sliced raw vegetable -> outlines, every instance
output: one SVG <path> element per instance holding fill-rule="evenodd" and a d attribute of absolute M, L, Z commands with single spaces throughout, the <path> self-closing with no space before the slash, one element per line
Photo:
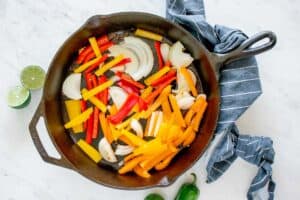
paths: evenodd
<path fill-rule="evenodd" d="M 180 109 L 185 110 L 189 109 L 191 107 L 195 100 L 195 97 L 191 96 L 188 92 L 184 92 L 177 94 L 176 97 L 177 102 Z"/>
<path fill-rule="evenodd" d="M 77 144 L 84 152 L 87 155 L 96 163 L 98 163 L 102 158 L 101 154 L 92 146 L 85 142 L 84 140 L 80 139 L 77 143 Z"/>
<path fill-rule="evenodd" d="M 112 148 L 110 144 L 105 137 L 101 139 L 98 145 L 99 152 L 100 152 L 103 158 L 104 159 L 108 161 L 109 162 L 117 162 L 117 159 Z"/>
<path fill-rule="evenodd" d="M 120 79 L 128 84 L 138 88 L 140 89 L 144 89 L 145 87 L 144 85 L 139 82 L 134 80 L 129 76 L 121 72 L 117 72 L 116 74 L 119 78 L 120 76 Z"/>
<path fill-rule="evenodd" d="M 191 75 L 187 69 L 183 67 L 182 66 L 179 70 L 181 74 L 182 74 L 186 81 L 188 86 L 192 93 L 195 98 L 198 95 L 197 90 L 195 86 L 195 84 Z"/>
<path fill-rule="evenodd" d="M 141 94 L 141 98 L 145 99 L 148 95 L 149 96 L 153 89 L 153 87 L 149 86 L 145 89 L 144 89 L 142 93 Z"/>
<path fill-rule="evenodd" d="M 111 68 L 113 67 L 121 61 L 121 60 L 125 57 L 121 54 L 117 56 L 112 60 L 102 66 L 102 67 L 95 71 L 95 74 L 98 76 L 102 75 Z"/>
<path fill-rule="evenodd" d="M 146 141 L 145 141 L 139 137 L 132 133 L 124 129 L 122 130 L 121 131 L 122 135 L 126 136 L 126 138 L 127 138 L 136 146 L 140 146 L 146 143 Z"/>
<path fill-rule="evenodd" d="M 96 139 L 98 137 L 99 129 L 99 112 L 100 112 L 98 108 L 96 108 L 94 109 L 93 122 L 93 128 L 92 135 L 92 139 Z"/>
<path fill-rule="evenodd" d="M 74 73 L 80 73 L 84 71 L 88 68 L 101 60 L 101 57 L 97 57 L 99 58 L 96 58 L 85 63 L 81 65 L 74 70 Z"/>
<path fill-rule="evenodd" d="M 112 132 L 108 122 L 106 118 L 104 113 L 101 112 L 99 115 L 99 119 L 102 131 L 104 136 L 110 144 L 113 142 L 114 138 L 112 134 Z"/>
<path fill-rule="evenodd" d="M 119 174 L 124 174 L 128 172 L 133 170 L 133 168 L 134 168 L 142 161 L 148 158 L 146 157 L 148 156 L 140 156 L 135 158 L 134 158 L 131 160 L 125 163 L 123 167 L 122 167 L 118 170 Z"/>
<path fill-rule="evenodd" d="M 10 89 L 7 95 L 7 102 L 9 106 L 16 109 L 20 109 L 25 107 L 30 103 L 31 97 L 30 91 L 28 89 L 21 86 L 17 86 Z"/>
<path fill-rule="evenodd" d="M 168 56 L 170 48 L 170 45 L 166 43 L 162 43 L 160 46 L 160 51 L 164 62 L 166 63 L 168 60 Z"/>
<path fill-rule="evenodd" d="M 100 59 L 95 63 L 89 67 L 85 70 L 85 73 L 89 73 L 98 68 L 99 68 L 100 65 L 104 63 L 107 59 L 108 58 L 108 54 L 104 54 L 101 58 L 102 59 Z"/>
<path fill-rule="evenodd" d="M 172 109 L 175 115 L 175 120 L 177 121 L 178 125 L 180 125 L 182 127 L 186 127 L 186 125 L 183 117 L 179 107 L 177 103 L 176 98 L 171 94 L 170 93 L 169 98 L 170 102 L 172 107 Z"/>
<path fill-rule="evenodd" d="M 113 85 L 113 81 L 109 80 L 104 83 L 90 90 L 83 94 L 82 95 L 83 99 L 86 100 L 93 96 L 94 96 L 100 92 Z"/>
<path fill-rule="evenodd" d="M 130 36 L 124 38 L 124 44 L 120 45 L 122 46 L 130 49 L 138 56 L 139 62 L 139 67 L 137 71 L 131 76 L 135 79 L 133 80 L 139 80 L 144 77 L 148 76 L 149 74 L 152 70 L 154 62 L 154 59 L 152 51 L 150 47 L 147 43 L 140 39 L 136 37 Z"/>
<path fill-rule="evenodd" d="M 134 119 L 132 119 L 131 123 L 130 121 L 130 125 L 132 129 L 133 130 L 134 130 L 137 135 L 138 136 L 142 138 L 143 138 L 143 129 L 141 124 L 138 120 Z"/>
<path fill-rule="evenodd" d="M 139 89 L 131 84 L 130 84 L 123 80 L 121 80 L 117 82 L 117 85 L 121 87 L 125 92 L 126 90 L 126 93 L 130 94 L 135 93 L 133 94 L 139 95 L 140 92 Z"/>
<path fill-rule="evenodd" d="M 98 45 L 97 42 L 96 38 L 95 37 L 91 37 L 90 39 L 89 37 L 89 42 L 92 48 L 94 53 L 96 56 L 97 57 L 101 57 L 102 56 Z"/>
<path fill-rule="evenodd" d="M 133 168 L 133 171 L 139 176 L 145 178 L 150 178 L 151 177 L 150 173 L 147 173 L 149 172 L 141 167 L 139 166 L 141 165 L 137 165 L 137 166 Z"/>
<path fill-rule="evenodd" d="M 163 68 L 164 64 L 164 63 L 161 52 L 161 47 L 160 49 L 161 43 L 157 41 L 155 41 L 154 44 L 155 49 L 158 61 L 158 68 L 161 69 Z"/>
<path fill-rule="evenodd" d="M 160 35 L 156 33 L 144 30 L 138 28 L 138 30 L 137 28 L 134 34 L 135 34 L 135 35 L 149 39 L 155 40 L 158 41 L 162 41 L 163 37 Z"/>
<path fill-rule="evenodd" d="M 67 113 L 70 120 L 74 119 L 76 116 L 80 115 L 82 111 L 81 110 L 81 101 L 79 100 L 68 100 L 64 102 L 66 103 L 65 104 Z M 83 132 L 83 127 L 82 123 L 78 125 L 73 127 L 73 133 L 78 133 Z"/>
<path fill-rule="evenodd" d="M 122 145 L 118 144 L 116 148 L 115 153 L 117 155 L 124 156 L 129 154 L 135 149 L 131 146 L 127 145 Z"/>
<path fill-rule="evenodd" d="M 151 85 L 154 87 L 159 86 L 159 85 L 169 81 L 169 80 L 174 78 L 175 76 L 176 78 L 176 71 L 175 69 L 171 69 L 168 73 L 157 79 L 152 82 Z"/>
<path fill-rule="evenodd" d="M 188 84 L 188 83 L 183 75 L 179 70 L 177 73 L 177 90 L 174 92 L 178 93 L 186 91 L 187 92 L 191 91 L 190 90 L 190 88 Z M 195 75 L 191 70 L 187 69 L 188 73 L 189 73 L 192 80 L 193 85 L 196 85 L 196 77 Z"/>
<path fill-rule="evenodd" d="M 186 53 L 182 51 L 185 49 L 183 45 L 180 41 L 177 41 L 176 43 L 172 45 L 169 51 L 169 53 L 168 57 L 172 65 L 176 68 L 182 67 L 186 67 L 190 65 L 193 61 L 194 60 L 189 53 Z"/>
<path fill-rule="evenodd" d="M 77 100 L 82 98 L 80 90 L 81 82 L 81 74 L 77 73 L 72 73 L 64 80 L 62 88 L 63 94 L 67 96 L 68 98 L 72 99 Z"/>
<path fill-rule="evenodd" d="M 121 54 L 124 55 L 125 58 L 129 58 L 130 60 L 131 61 L 126 64 L 125 65 L 125 72 L 132 76 L 134 78 L 136 71 L 138 71 L 139 67 L 139 61 L 137 55 L 131 50 L 123 46 L 117 45 L 115 45 L 109 48 L 109 50 L 111 55 L 115 57 Z M 114 69 L 113 67 L 112 69 Z"/>
<path fill-rule="evenodd" d="M 144 83 L 145 81 L 145 84 L 149 86 L 149 85 L 153 84 L 153 82 L 160 78 L 168 72 L 170 71 L 170 67 L 165 67 L 159 70 L 159 71 L 154 74 L 150 76 L 146 79 L 145 79 Z"/>
<path fill-rule="evenodd" d="M 21 72 L 21 74 L 20 79 L 23 86 L 28 89 L 33 90 L 42 88 L 45 80 L 45 75 L 46 77 L 45 71 L 39 66 L 32 65 L 24 68 Z"/>
<path fill-rule="evenodd" d="M 106 112 L 107 107 L 106 107 L 104 103 L 100 101 L 97 97 L 93 96 L 92 96 L 88 98 L 89 101 L 99 109 L 103 112 Z M 86 95 L 88 92 L 84 87 L 82 90 L 82 95 Z"/>
<path fill-rule="evenodd" d="M 93 108 L 88 108 L 87 110 L 74 118 L 65 124 L 64 126 L 66 129 L 71 128 L 75 126 L 79 125 L 86 121 L 93 112 Z"/>
<path fill-rule="evenodd" d="M 113 102 L 117 109 L 120 109 L 122 105 L 123 105 L 126 100 L 128 96 L 128 95 L 122 88 L 115 86 L 111 86 L 109 89 L 109 94 L 112 99 Z"/>

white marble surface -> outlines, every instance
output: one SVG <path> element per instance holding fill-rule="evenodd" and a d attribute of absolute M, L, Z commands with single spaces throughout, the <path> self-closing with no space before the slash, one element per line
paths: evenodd
<path fill-rule="evenodd" d="M 159 191 L 168 199 L 172 199 L 181 183 L 187 180 L 188 176 L 183 176 L 174 184 L 168 188 L 137 191 L 124 191 L 111 189 L 95 184 L 72 171 L 46 164 L 41 159 L 32 143 L 28 130 L 28 124 L 40 99 L 41 91 L 34 92 L 31 104 L 24 110 L 13 110 L 6 106 L 5 97 L 8 87 L 19 84 L 19 74 L 22 68 L 29 64 L 39 64 L 46 70 L 54 54 L 62 42 L 90 16 L 120 11 L 144 11 L 164 16 L 165 5 L 163 0 L 141 0 L 137 1 L 129 0 L 90 0 L 86 1 L 48 0 L 0 0 L 0 64 L 1 68 L 0 81 L 1 110 L 0 115 L 0 199 L 7 200 L 18 200 L 22 199 L 39 200 L 52 200 L 56 199 L 65 200 L 85 199 L 89 200 L 104 199 L 120 199 L 127 200 L 142 199 L 148 192 Z M 273 50 L 257 57 L 259 62 L 264 93 L 255 103 L 241 118 L 238 122 L 241 132 L 273 137 L 276 156 L 273 176 L 278 185 L 275 193 L 276 199 L 300 199 L 300 193 L 298 183 L 300 176 L 299 170 L 300 166 L 300 136 L 297 128 L 300 124 L 299 118 L 300 110 L 299 96 L 300 76 L 299 56 L 300 36 L 300 0 L 284 0 L 254 0 L 250 1 L 230 0 L 225 1 L 215 0 L 208 0 L 206 4 L 207 20 L 211 22 L 240 28 L 250 35 L 262 30 L 272 30 L 278 35 L 278 43 Z M 227 199 L 236 200 L 245 199 L 248 186 L 256 172 L 256 168 L 238 159 L 224 176 L 214 183 L 207 185 L 205 181 L 205 170 L 204 159 L 201 159 L 190 171 L 196 171 L 200 178 L 198 184 L 201 189 L 201 199 L 223 200 Z M 43 123 L 39 123 L 39 129 L 48 150 L 51 154 L 56 154 L 49 141 Z"/>

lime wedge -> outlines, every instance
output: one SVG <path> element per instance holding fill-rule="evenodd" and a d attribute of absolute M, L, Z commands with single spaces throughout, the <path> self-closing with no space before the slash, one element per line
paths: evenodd
<path fill-rule="evenodd" d="M 18 86 L 11 88 L 8 93 L 7 98 L 7 102 L 10 107 L 18 109 L 26 107 L 29 103 L 31 99 L 31 95 L 29 90 L 26 88 L 21 86 Z"/>
<path fill-rule="evenodd" d="M 41 67 L 33 65 L 32 65 L 24 68 L 21 73 L 21 77 L 20 77 L 22 85 L 26 88 L 32 90 L 39 89 L 43 86 L 45 78 L 45 72 Z"/>

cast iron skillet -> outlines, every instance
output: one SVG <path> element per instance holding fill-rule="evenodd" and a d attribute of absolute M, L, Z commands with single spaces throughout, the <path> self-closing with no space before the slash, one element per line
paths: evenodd
<path fill-rule="evenodd" d="M 270 49 L 276 44 L 276 37 L 273 33 L 268 31 L 259 33 L 248 39 L 238 48 L 227 54 L 215 54 L 210 52 L 198 41 L 189 33 L 180 26 L 173 23 L 161 17 L 151 14 L 135 12 L 123 12 L 109 15 L 97 15 L 89 18 L 85 24 L 65 41 L 54 57 L 50 65 L 43 90 L 43 95 L 40 103 L 29 126 L 31 136 L 36 147 L 43 160 L 49 163 L 74 170 L 89 179 L 103 185 L 115 188 L 124 189 L 141 189 L 159 186 L 166 186 L 172 184 L 175 180 L 195 163 L 201 156 L 212 139 L 219 113 L 220 96 L 218 84 L 219 69 L 225 63 L 244 57 L 258 54 Z M 172 162 L 168 168 L 162 171 L 154 172 L 151 178 L 145 179 L 136 176 L 132 174 L 124 175 L 120 175 L 112 170 L 100 167 L 88 158 L 74 143 L 70 136 L 66 132 L 63 126 L 62 112 L 60 103 L 62 82 L 71 63 L 78 49 L 82 47 L 90 36 L 100 35 L 120 30 L 126 30 L 133 27 L 140 28 L 155 32 L 163 35 L 174 42 L 180 40 L 195 59 L 194 64 L 201 80 L 202 85 L 204 92 L 207 96 L 208 106 L 197 137 L 190 147 L 179 154 Z M 36 127 L 38 120 L 43 116 L 50 137 L 61 157 L 59 160 L 48 155 L 43 146 L 37 132 Z M 265 38 L 269 41 L 251 48 L 252 45 Z"/>

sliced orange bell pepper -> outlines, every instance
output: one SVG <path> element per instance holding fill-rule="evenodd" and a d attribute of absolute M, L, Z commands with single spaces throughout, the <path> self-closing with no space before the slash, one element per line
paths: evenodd
<path fill-rule="evenodd" d="M 143 162 L 140 163 L 140 166 L 147 171 L 149 171 L 151 169 L 161 161 L 172 153 L 173 152 L 168 149 L 167 150 L 167 145 L 162 146 L 165 148 L 161 148 L 159 152 L 153 156 L 148 159 L 143 161 Z"/>
<path fill-rule="evenodd" d="M 191 125 L 195 131 L 198 131 L 201 121 L 207 106 L 207 102 L 205 100 L 203 104 L 199 109 L 198 107 L 198 110 L 195 116 L 192 120 Z"/>
<path fill-rule="evenodd" d="M 175 119 L 180 126 L 182 127 L 186 127 L 186 125 L 180 109 L 177 103 L 177 101 L 175 97 L 171 94 L 170 93 L 169 98 L 174 114 L 175 114 Z"/>
<path fill-rule="evenodd" d="M 183 145 L 184 147 L 188 146 L 193 142 L 196 137 L 196 132 L 194 131 L 184 140 Z"/>
<path fill-rule="evenodd" d="M 110 144 L 113 142 L 114 138 L 113 136 L 107 120 L 104 113 L 101 112 L 99 115 L 99 119 L 102 131 L 104 136 Z"/>
<path fill-rule="evenodd" d="M 190 134 L 193 134 L 191 133 L 195 131 L 193 129 L 190 125 L 183 133 L 184 134 L 182 134 L 172 143 L 176 146 L 178 146 L 183 143 L 186 139 L 187 138 L 188 138 Z"/>
<path fill-rule="evenodd" d="M 122 167 L 118 170 L 119 174 L 124 174 L 128 172 L 133 170 L 140 162 L 148 158 L 146 157 L 148 156 L 139 156 L 135 158 L 134 158 L 131 160 L 125 163 L 123 167 Z"/>
<path fill-rule="evenodd" d="M 198 94 L 197 90 L 193 82 L 191 75 L 185 67 L 181 67 L 179 70 L 180 73 L 182 74 L 186 81 L 190 90 L 191 90 L 193 96 L 196 97 Z"/>
<path fill-rule="evenodd" d="M 139 166 L 141 165 L 138 165 L 134 167 L 133 171 L 139 176 L 145 178 L 150 178 L 151 177 L 150 173 L 147 172 L 149 171 L 147 171 L 141 167 Z"/>
<path fill-rule="evenodd" d="M 201 97 L 199 97 L 193 104 L 185 115 L 184 119 L 185 119 L 186 124 L 190 124 L 194 115 L 196 114 L 198 110 L 202 105 L 203 103 L 204 105 L 205 99 Z"/>
<path fill-rule="evenodd" d="M 159 171 L 160 170 L 162 170 L 166 168 L 170 163 L 175 156 L 176 156 L 179 151 L 178 149 L 176 152 L 173 152 L 165 158 L 162 162 L 158 163 L 155 167 L 155 169 Z"/>

